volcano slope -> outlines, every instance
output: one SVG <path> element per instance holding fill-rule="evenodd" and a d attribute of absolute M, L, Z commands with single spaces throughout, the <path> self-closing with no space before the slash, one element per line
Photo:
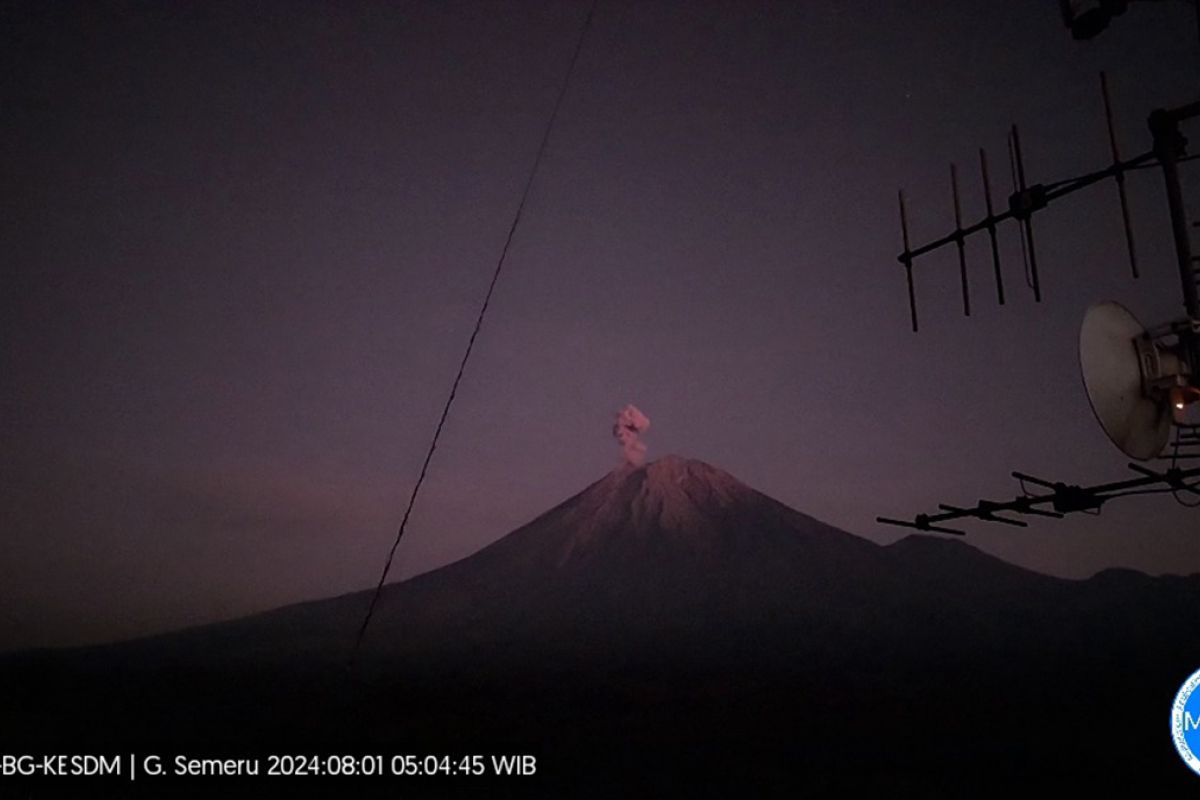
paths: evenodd
<path fill-rule="evenodd" d="M 1012 566 L 959 542 L 916 536 L 882 547 L 797 512 L 702 462 L 669 456 L 642 467 L 623 467 L 467 559 L 385 588 L 353 672 L 344 666 L 370 595 L 365 592 L 291 606 L 248 618 L 102 647 L 17 653 L 0 660 L 4 747 L 30 749 L 113 746 L 230 752 L 532 753 L 538 756 L 538 773 L 513 791 L 540 787 L 600 796 L 631 787 L 663 790 L 750 790 L 759 795 L 848 786 L 952 794 L 1005 787 L 1200 787 L 1174 751 L 1167 726 L 1174 691 L 1200 664 L 1200 577 L 1156 577 L 1111 569 L 1082 582 L 1053 578 Z M 422 786 L 438 795 L 478 789 L 460 777 Z"/>

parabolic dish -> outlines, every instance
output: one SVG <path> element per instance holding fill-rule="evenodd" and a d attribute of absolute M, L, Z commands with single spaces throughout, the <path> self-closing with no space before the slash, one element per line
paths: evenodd
<path fill-rule="evenodd" d="M 1092 409 L 1103 430 L 1118 448 L 1135 460 L 1148 460 L 1160 454 L 1168 442 L 1172 420 L 1169 404 L 1165 400 L 1157 402 L 1142 392 L 1142 375 L 1135 338 L 1145 334 L 1145 329 L 1128 309 L 1116 302 L 1105 302 L 1092 306 L 1086 313 L 1080 332 L 1079 351 L 1082 376 Z"/>

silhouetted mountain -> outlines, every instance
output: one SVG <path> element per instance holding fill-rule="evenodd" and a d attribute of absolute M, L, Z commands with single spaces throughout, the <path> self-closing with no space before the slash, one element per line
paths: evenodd
<path fill-rule="evenodd" d="M 1058 579 L 1015 567 L 957 541 L 915 536 L 884 547 L 831 527 L 775 501 L 703 462 L 667 457 L 643 467 L 624 467 L 467 559 L 385 588 L 352 679 L 342 669 L 370 596 L 366 592 L 291 606 L 244 619 L 100 648 L 28 654 L 7 658 L 5 711 L 46 741 L 55 741 L 63 719 L 79 720 L 79 696 L 106 687 L 93 719 L 121 720 L 120 735 L 201 742 L 328 741 L 462 747 L 514 743 L 545 755 L 546 773 L 578 789 L 573 778 L 591 775 L 598 793 L 641 781 L 752 779 L 757 789 L 850 782 L 957 792 L 982 772 L 994 783 L 1132 783 L 1142 786 L 1191 778 L 1174 756 L 1166 727 L 1172 693 L 1200 661 L 1200 576 L 1159 578 L 1113 569 L 1083 581 Z"/>

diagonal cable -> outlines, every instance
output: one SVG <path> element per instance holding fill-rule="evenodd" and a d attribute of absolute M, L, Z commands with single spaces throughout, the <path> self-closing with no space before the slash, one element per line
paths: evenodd
<path fill-rule="evenodd" d="M 349 662 L 352 669 L 379 600 L 381 593 L 425 478 L 452 405 L 505 263 L 512 242 L 549 141 L 550 136 L 577 64 L 584 40 L 592 21 L 598 0 L 593 0 L 581 28 L 564 80 L 561 85 L 518 203 L 515 213 L 478 314 L 476 321 L 432 437 L 418 476 L 411 493 L 394 541 L 389 552 L 367 611 L 359 628 Z"/>

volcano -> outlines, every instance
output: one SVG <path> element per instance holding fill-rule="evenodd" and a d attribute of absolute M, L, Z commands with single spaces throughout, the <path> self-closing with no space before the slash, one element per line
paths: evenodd
<path fill-rule="evenodd" d="M 543 755 L 543 778 L 601 794 L 632 785 L 728 784 L 730 789 L 855 785 L 919 788 L 972 786 L 980 774 L 1011 783 L 1146 785 L 1193 779 L 1173 753 L 1166 726 L 1173 691 L 1200 663 L 1200 577 L 1157 577 L 1113 569 L 1079 582 L 1040 575 L 986 555 L 962 542 L 916 536 L 882 547 L 793 510 L 704 462 L 669 456 L 644 466 L 626 465 L 469 558 L 385 588 L 352 676 L 344 667 L 370 596 L 365 592 L 291 606 L 244 619 L 101 647 L 19 654 L 0 662 L 5 719 L 18 721 L 21 742 L 61 743 L 65 732 L 100 731 L 104 741 L 271 742 L 440 747 L 459 753 L 514 744 Z"/>

